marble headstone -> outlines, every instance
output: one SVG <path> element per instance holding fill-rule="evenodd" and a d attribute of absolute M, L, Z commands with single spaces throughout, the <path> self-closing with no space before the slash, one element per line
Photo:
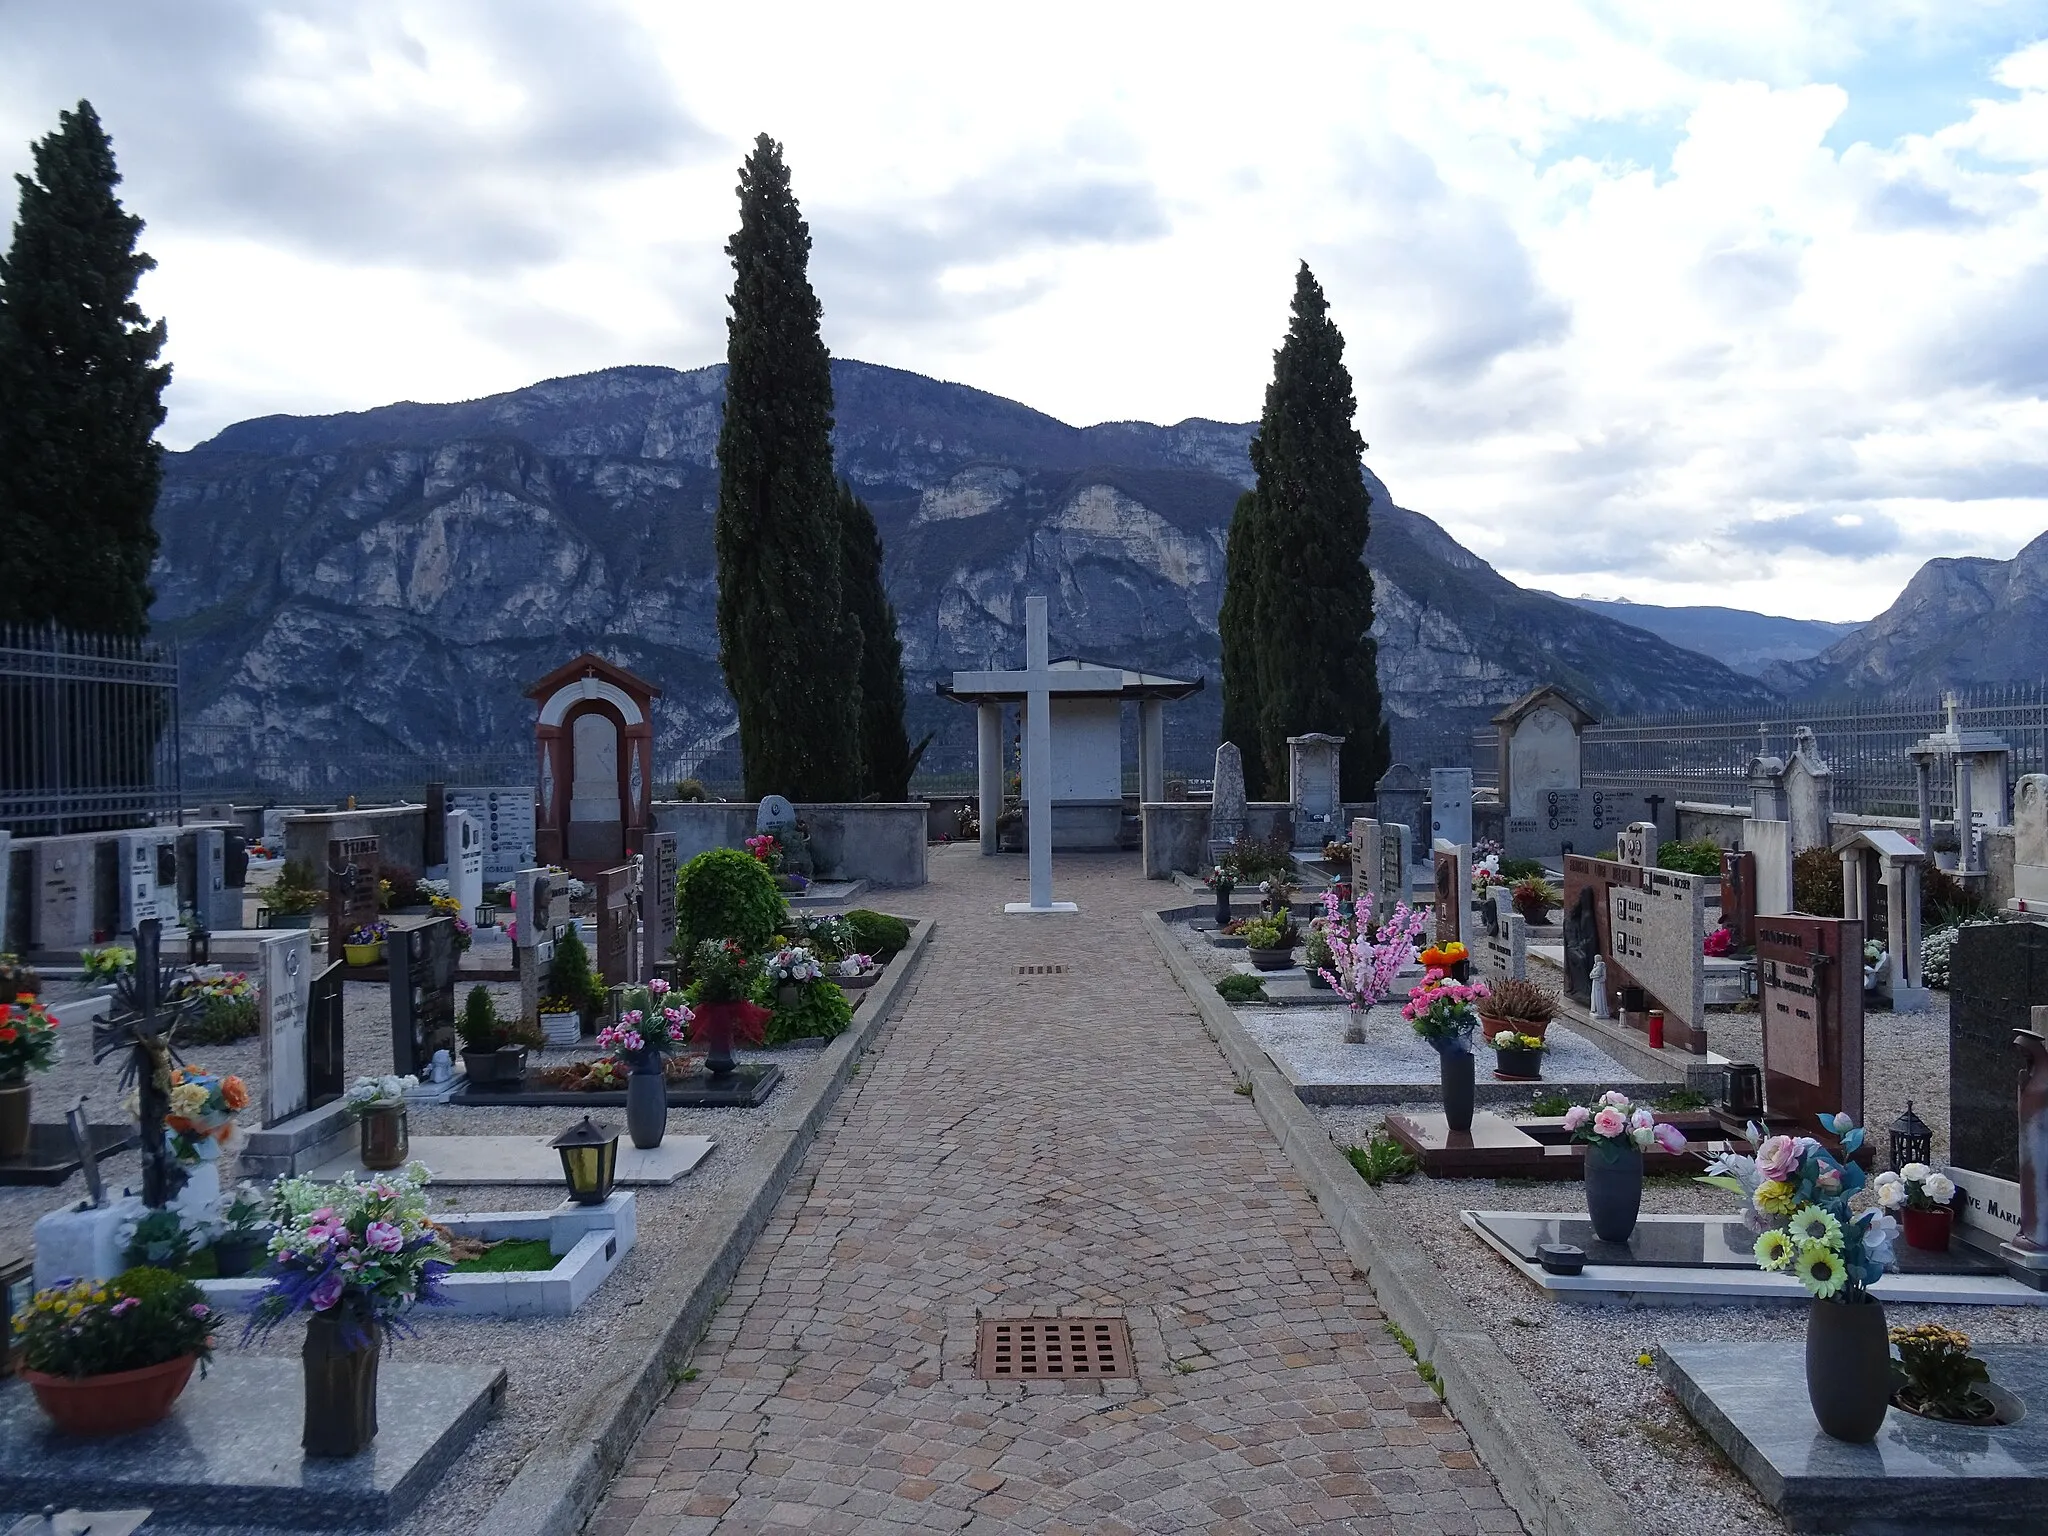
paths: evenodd
<path fill-rule="evenodd" d="M 1781 914 L 1759 921 L 1756 931 L 1766 1110 L 1774 1124 L 1794 1124 L 1803 1135 L 1821 1113 L 1846 1112 L 1860 1122 L 1863 1116 L 1864 1060 L 1861 955 L 1864 928 L 1859 921 Z"/>
<path fill-rule="evenodd" d="M 1950 1162 L 2009 1180 L 2018 1178 L 2018 1104 L 2021 1059 L 2013 1047 L 2014 1033 L 2031 1027 L 2033 1007 L 2048 1005 L 2048 926 L 2027 922 L 1963 928 L 1958 935 L 1950 959 L 1949 1037 Z"/>
<path fill-rule="evenodd" d="M 1234 742 L 1224 741 L 1216 750 L 1210 814 L 1209 841 L 1211 860 L 1216 859 L 1246 833 L 1246 794 L 1240 749 Z"/>
<path fill-rule="evenodd" d="M 2013 831 L 2014 845 L 2014 900 L 2008 904 L 2016 910 L 2038 910 L 2048 905 L 2048 775 L 2028 774 L 2018 780 L 2014 795 Z"/>
<path fill-rule="evenodd" d="M 1396 763 L 1389 767 L 1376 786 L 1376 807 L 1380 823 L 1399 822 L 1409 827 L 1409 846 L 1420 858 L 1420 853 L 1431 848 L 1433 843 L 1427 832 L 1427 823 L 1424 813 L 1425 791 L 1417 772 L 1410 764 Z"/>
<path fill-rule="evenodd" d="M 474 818 L 483 836 L 483 873 L 486 881 L 495 884 L 513 879 L 521 869 L 531 867 L 537 859 L 535 792 L 531 786 L 452 786 L 446 790 L 445 803 L 449 811 L 462 811 Z"/>
<path fill-rule="evenodd" d="M 1794 854 L 1810 848 L 1827 846 L 1831 843 L 1832 771 L 1820 755 L 1811 729 L 1801 726 L 1795 733 L 1796 749 L 1785 770 L 1784 786 Z"/>
<path fill-rule="evenodd" d="M 33 907 L 33 941 L 39 949 L 69 953 L 93 942 L 93 909 L 94 843 L 90 838 L 45 838 L 33 842 L 35 879 Z"/>
<path fill-rule="evenodd" d="M 1705 934 L 1705 894 L 1709 878 L 1650 868 L 1643 871 L 1641 887 L 1612 886 L 1609 891 L 1611 948 L 1614 960 L 1654 997 L 1666 1015 L 1666 1042 L 1699 1055 L 1706 1052 L 1705 973 L 1703 946 Z"/>
<path fill-rule="evenodd" d="M 482 829 L 470 812 L 458 809 L 446 812 L 444 819 L 444 839 L 450 894 L 457 903 L 459 914 L 465 921 L 474 922 L 476 912 L 483 900 L 486 852 Z"/>
<path fill-rule="evenodd" d="M 1588 838 L 1581 830 L 1582 807 L 1585 791 L 1574 788 L 1546 790 L 1527 814 L 1511 814 L 1506 818 L 1504 852 L 1508 858 L 1549 858 L 1558 856 L 1568 846 L 1575 850 L 1587 845 Z"/>
<path fill-rule="evenodd" d="M 763 798 L 758 804 L 756 822 L 756 834 L 780 835 L 783 830 L 793 827 L 797 819 L 794 807 L 789 800 L 779 794 L 772 794 Z"/>
<path fill-rule="evenodd" d="M 347 932 L 376 920 L 378 916 L 378 885 L 381 874 L 380 841 L 376 836 L 329 840 L 328 847 L 328 954 L 341 959 Z"/>
<path fill-rule="evenodd" d="M 133 934 L 138 923 L 151 918 L 174 923 L 178 915 L 177 834 L 173 829 L 127 832 L 120 835 L 121 887 L 119 930 Z"/>
<path fill-rule="evenodd" d="M 1788 912 L 1794 909 L 1792 852 L 1789 823 L 1782 820 L 1746 819 L 1743 824 L 1743 848 L 1755 857 L 1755 911 L 1760 916 Z"/>
<path fill-rule="evenodd" d="M 641 981 L 652 980 L 656 963 L 667 959 L 675 939 L 677 924 L 676 890 L 678 871 L 677 839 L 674 833 L 648 833 L 643 842 L 643 874 L 641 898 L 642 950 Z"/>
<path fill-rule="evenodd" d="M 1469 847 L 1472 842 L 1472 806 L 1473 790 L 1471 769 L 1432 769 L 1430 776 L 1430 810 L 1433 839 L 1445 841 L 1457 846 Z"/>
<path fill-rule="evenodd" d="M 770 795 L 763 798 L 757 809 L 756 835 L 764 834 L 776 837 L 781 847 L 783 873 L 809 877 L 814 871 L 808 839 L 799 828 L 794 806 L 782 795 Z"/>
<path fill-rule="evenodd" d="M 1658 830 L 1653 822 L 1639 821 L 1630 824 L 1621 831 L 1617 839 L 1617 862 L 1643 868 L 1654 868 L 1657 863 L 1659 844 Z"/>
<path fill-rule="evenodd" d="M 261 1028 L 260 1061 L 264 1082 L 263 1126 L 272 1127 L 310 1107 L 311 1071 L 309 1026 L 313 976 L 311 935 L 301 928 L 261 940 L 259 962 Z"/>

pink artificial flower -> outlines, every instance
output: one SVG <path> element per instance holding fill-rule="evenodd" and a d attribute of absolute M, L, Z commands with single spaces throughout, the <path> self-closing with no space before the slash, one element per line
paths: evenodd
<path fill-rule="evenodd" d="M 1591 1109 L 1583 1105 L 1573 1105 L 1566 1112 L 1563 1123 L 1566 1130 L 1575 1132 L 1584 1126 L 1592 1117 Z"/>
<path fill-rule="evenodd" d="M 1598 1103 L 1604 1106 L 1610 1106 L 1627 1109 L 1631 1102 L 1628 1096 L 1618 1091 L 1611 1090 L 1602 1094 Z"/>
<path fill-rule="evenodd" d="M 330 1272 L 317 1283 L 311 1292 L 310 1301 L 314 1310 L 323 1311 L 330 1310 L 337 1305 L 345 1289 L 344 1278 L 337 1272 Z"/>
<path fill-rule="evenodd" d="M 365 1231 L 365 1243 L 369 1248 L 387 1253 L 396 1253 L 402 1248 L 404 1240 L 402 1230 L 392 1222 L 371 1222 Z"/>
<path fill-rule="evenodd" d="M 1664 1151 L 1675 1155 L 1685 1151 L 1687 1144 L 1687 1138 L 1682 1130 L 1668 1122 L 1656 1124 L 1653 1134 L 1657 1143 Z"/>
<path fill-rule="evenodd" d="M 665 978 L 657 977 L 648 982 L 648 988 L 651 994 L 657 998 L 670 991 L 670 984 Z"/>
<path fill-rule="evenodd" d="M 1722 957 L 1730 953 L 1733 946 L 1733 936 L 1731 931 L 1724 926 L 1716 929 L 1705 937 L 1703 945 L 1703 953 L 1710 957 Z"/>
<path fill-rule="evenodd" d="M 1768 1181 L 1792 1182 L 1803 1159 L 1796 1138 L 1780 1135 L 1767 1138 L 1758 1149 L 1756 1157 L 1756 1168 L 1760 1177 Z"/>
<path fill-rule="evenodd" d="M 1842 1176 L 1838 1170 L 1832 1167 L 1823 1169 L 1816 1179 L 1816 1188 L 1821 1192 L 1829 1194 L 1839 1193 L 1842 1186 Z"/>
<path fill-rule="evenodd" d="M 124 1297 L 113 1305 L 110 1313 L 115 1316 L 121 1316 L 141 1305 L 140 1300 L 134 1297 Z"/>
<path fill-rule="evenodd" d="M 1604 1106 L 1593 1116 L 1592 1127 L 1596 1134 L 1605 1137 L 1619 1137 L 1628 1130 L 1628 1119 L 1617 1109 L 1612 1106 Z"/>
<path fill-rule="evenodd" d="M 620 1024 L 628 1026 L 636 1026 L 644 1020 L 642 1010 L 634 1009 L 624 1011 L 620 1016 Z"/>
<path fill-rule="evenodd" d="M 1639 1107 L 1634 1109 L 1630 1117 L 1631 1127 L 1637 1129 L 1647 1129 L 1655 1123 L 1653 1112 L 1647 1108 Z"/>

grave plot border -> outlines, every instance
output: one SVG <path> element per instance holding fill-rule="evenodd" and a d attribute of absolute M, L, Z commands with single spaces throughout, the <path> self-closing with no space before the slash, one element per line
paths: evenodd
<path fill-rule="evenodd" d="M 1141 916 L 1157 950 L 1240 1081 L 1249 1083 L 1253 1103 L 1368 1283 L 1387 1317 L 1413 1340 L 1418 1360 L 1430 1363 L 1438 1373 L 1445 1401 L 1470 1437 L 1480 1460 L 1532 1536 L 1628 1536 L 1640 1525 L 1471 1311 L 1452 1291 L 1375 1191 L 1363 1182 L 1335 1146 L 1324 1127 L 1197 971 L 1169 928 L 1169 914 L 1146 912 Z"/>
<path fill-rule="evenodd" d="M 911 935 L 846 1031 L 824 1048 L 816 1074 L 778 1098 L 767 1129 L 743 1161 L 732 1186 L 703 1217 L 688 1260 L 669 1269 L 610 1331 L 604 1351 L 583 1375 L 583 1385 L 563 1406 L 547 1439 L 528 1456 L 477 1527 L 498 1536 L 577 1536 L 631 1452 L 642 1430 L 672 1390 L 672 1373 L 683 1369 L 753 1243 L 766 1226 L 862 1055 L 875 1046 L 936 925 L 932 918 L 909 918 Z"/>

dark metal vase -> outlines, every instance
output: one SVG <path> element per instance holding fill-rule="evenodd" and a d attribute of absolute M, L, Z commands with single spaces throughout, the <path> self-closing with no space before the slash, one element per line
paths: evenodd
<path fill-rule="evenodd" d="M 1232 887 L 1228 885 L 1220 885 L 1215 888 L 1214 920 L 1219 929 L 1232 921 L 1230 903 Z"/>
<path fill-rule="evenodd" d="M 1852 1443 L 1868 1443 L 1877 1437 L 1887 1413 L 1891 1388 L 1891 1356 L 1885 1317 L 1881 1304 L 1868 1298 L 1856 1302 L 1812 1301 L 1806 1340 L 1806 1371 L 1809 1400 L 1820 1429 L 1830 1437 Z"/>
<path fill-rule="evenodd" d="M 1633 1147 L 1615 1148 L 1601 1141 L 1587 1145 L 1584 1161 L 1584 1185 L 1588 1213 L 1596 1235 L 1605 1242 L 1625 1243 L 1631 1235 L 1640 1211 L 1644 1163 L 1642 1151 Z"/>
<path fill-rule="evenodd" d="M 395 1169 L 404 1166 L 409 1157 L 409 1132 L 406 1105 L 400 1103 L 379 1106 L 362 1111 L 359 1118 L 359 1156 L 365 1170 L 378 1171 Z"/>
<path fill-rule="evenodd" d="M 305 1388 L 305 1403 L 302 1448 L 308 1458 L 348 1458 L 369 1447 L 377 1433 L 376 1393 L 382 1342 L 382 1327 L 363 1309 L 345 1301 L 338 1308 L 310 1315 L 302 1354 Z"/>
<path fill-rule="evenodd" d="M 1458 1132 L 1469 1132 L 1473 1120 L 1475 1061 L 1471 1051 L 1440 1052 L 1440 1076 L 1443 1108 L 1448 1128 Z"/>
<path fill-rule="evenodd" d="M 704 1003 L 696 1011 L 696 1020 L 701 1027 L 700 1037 L 706 1049 L 705 1070 L 708 1077 L 715 1081 L 731 1077 L 736 1067 L 734 1045 L 737 1022 L 735 1015 L 740 1003 Z"/>
<path fill-rule="evenodd" d="M 666 1079 L 660 1058 L 655 1055 L 650 1066 L 647 1062 L 636 1063 L 626 1079 L 626 1110 L 629 1135 L 634 1146 L 643 1150 L 658 1147 L 664 1138 L 668 1111 Z"/>

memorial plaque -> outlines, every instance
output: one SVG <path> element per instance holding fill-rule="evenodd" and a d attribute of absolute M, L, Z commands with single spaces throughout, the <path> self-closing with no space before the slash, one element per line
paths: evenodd
<path fill-rule="evenodd" d="M 1496 888 L 1490 894 L 1494 919 L 1482 941 L 1476 948 L 1482 974 L 1490 981 L 1527 978 L 1527 955 L 1526 920 L 1513 909 L 1511 897 L 1504 888 Z"/>
<path fill-rule="evenodd" d="M 1659 845 L 1657 829 L 1653 823 L 1644 821 L 1630 823 L 1617 834 L 1617 862 L 1647 869 L 1656 867 Z"/>
<path fill-rule="evenodd" d="M 69 953 L 89 944 L 94 940 L 92 879 L 94 868 L 93 841 L 85 838 L 51 838 L 34 841 L 33 941 L 39 949 Z"/>
<path fill-rule="evenodd" d="M 1729 929 L 1736 949 L 1747 949 L 1754 945 L 1754 929 L 1757 912 L 1757 860 L 1753 853 L 1735 850 L 1724 850 L 1722 856 L 1720 911 L 1723 925 Z"/>
<path fill-rule="evenodd" d="M 1612 885 L 1609 890 L 1609 992 L 1625 984 L 1641 985 L 1654 999 L 1650 1006 L 1664 1011 L 1667 1043 L 1699 1055 L 1706 1052 L 1705 971 L 1703 948 L 1706 878 L 1658 869 L 1643 869 L 1638 886 Z"/>
<path fill-rule="evenodd" d="M 667 960 L 674 942 L 677 923 L 676 888 L 678 871 L 677 840 L 673 833 L 647 833 L 643 843 L 642 925 L 642 981 L 652 980 L 657 962 Z"/>
<path fill-rule="evenodd" d="M 310 1052 L 309 1017 L 313 968 L 310 932 L 295 930 L 261 940 L 259 966 L 261 1023 L 260 1060 L 264 1081 L 263 1126 L 272 1127 L 310 1107 Z"/>
<path fill-rule="evenodd" d="M 453 917 L 442 917 L 411 928 L 393 930 L 388 940 L 394 1072 L 425 1077 L 436 1050 L 456 1051 L 455 1018 L 456 947 Z"/>
<path fill-rule="evenodd" d="M 1441 946 L 1461 940 L 1461 918 L 1465 902 L 1457 888 L 1459 860 L 1454 852 L 1436 850 L 1433 855 L 1435 898 L 1433 916 L 1434 921 L 1433 938 L 1436 945 Z"/>
<path fill-rule="evenodd" d="M 1772 1124 L 1815 1135 L 1814 1117 L 1824 1113 L 1847 1112 L 1860 1123 L 1863 1117 L 1862 923 L 1857 920 L 1780 915 L 1759 919 L 1756 926 L 1766 1110 Z"/>
<path fill-rule="evenodd" d="M 338 961 L 325 967 L 313 978 L 309 987 L 307 1021 L 307 1108 L 316 1109 L 340 1099 L 348 1086 L 344 1042 L 344 964 Z"/>
<path fill-rule="evenodd" d="M 2024 922 L 1963 928 L 1958 935 L 1951 955 L 1949 1005 L 1950 1162 L 2007 1180 L 2019 1178 L 2019 1099 L 2023 1058 L 2013 1045 L 2014 1031 L 2030 1029 L 2033 1007 L 2048 1005 L 2048 926 Z"/>
<path fill-rule="evenodd" d="M 618 866 L 600 871 L 596 877 L 597 907 L 596 958 L 600 975 L 607 986 L 618 986 L 632 982 L 633 894 L 633 872 L 630 866 Z"/>
<path fill-rule="evenodd" d="M 465 811 L 476 820 L 484 839 L 484 879 L 495 884 L 512 879 L 523 869 L 533 866 L 537 858 L 535 799 L 532 787 L 501 786 L 497 787 L 450 787 L 446 792 L 446 809 Z"/>
<path fill-rule="evenodd" d="M 1603 847 L 1608 841 L 1607 835 L 1638 821 L 1652 821 L 1646 798 L 1631 791 L 1599 790 L 1581 790 L 1579 803 L 1581 829 L 1589 835 L 1588 847 Z"/>
<path fill-rule="evenodd" d="M 378 888 L 381 871 L 379 838 L 373 836 L 330 840 L 328 846 L 328 954 L 341 957 L 347 932 L 376 921 L 379 915 Z"/>
<path fill-rule="evenodd" d="M 1547 858 L 1559 856 L 1568 846 L 1575 849 L 1587 843 L 1580 824 L 1582 807 L 1586 792 L 1578 789 L 1551 789 L 1543 792 L 1537 799 L 1534 815 L 1512 815 L 1507 818 L 1505 855 L 1510 858 Z"/>

